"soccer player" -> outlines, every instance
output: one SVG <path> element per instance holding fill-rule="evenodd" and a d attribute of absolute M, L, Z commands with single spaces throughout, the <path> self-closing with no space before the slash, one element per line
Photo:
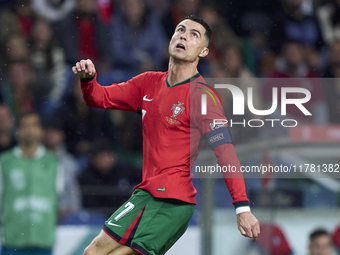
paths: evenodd
<path fill-rule="evenodd" d="M 126 82 L 105 87 L 97 84 L 95 67 L 91 60 L 80 60 L 71 70 L 81 78 L 81 86 L 84 98 L 88 106 L 111 109 L 116 109 L 141 112 L 143 124 L 143 174 L 142 182 L 136 186 L 130 199 L 107 220 L 101 232 L 84 251 L 84 255 L 125 255 L 129 254 L 158 255 L 164 254 L 180 237 L 185 232 L 194 211 L 196 191 L 192 183 L 190 171 L 201 147 L 201 133 L 207 139 L 221 166 L 230 165 L 240 167 L 239 163 L 226 126 L 219 124 L 214 126 L 213 119 L 225 119 L 221 103 L 218 99 L 218 95 L 206 84 L 197 70 L 199 59 L 208 55 L 209 51 L 208 46 L 211 34 L 211 30 L 205 21 L 194 15 L 190 15 L 178 24 L 169 45 L 169 68 L 167 72 L 149 72 L 143 73 Z M 225 179 L 236 210 L 238 228 L 242 235 L 256 240 L 260 232 L 259 222 L 250 211 L 249 201 L 246 195 L 243 177 L 239 175 L 234 178 L 226 173 Z M 200 104 L 202 95 L 206 95 L 207 103 L 207 114 L 202 116 Z"/>

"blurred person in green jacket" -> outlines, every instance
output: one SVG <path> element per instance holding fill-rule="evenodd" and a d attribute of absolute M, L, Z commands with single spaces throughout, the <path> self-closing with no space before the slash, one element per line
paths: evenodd
<path fill-rule="evenodd" d="M 58 168 L 58 161 L 56 156 L 42 145 L 43 130 L 40 118 L 38 114 L 34 112 L 25 112 L 17 117 L 17 129 L 16 134 L 18 145 L 12 149 L 4 152 L 0 155 L 0 224 L 3 248 L 0 255 L 24 255 L 28 254 L 41 255 L 48 255 L 52 254 L 58 211 L 58 192 L 63 191 L 63 185 L 62 170 Z"/>

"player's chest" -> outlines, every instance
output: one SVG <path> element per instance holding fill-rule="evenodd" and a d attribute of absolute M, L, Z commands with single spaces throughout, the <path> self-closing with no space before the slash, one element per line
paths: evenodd
<path fill-rule="evenodd" d="M 142 112 L 143 126 L 150 125 L 154 127 L 171 128 L 181 128 L 190 126 L 190 116 L 189 112 L 190 110 L 189 91 L 184 87 L 178 88 L 174 87 L 170 88 L 164 87 L 158 90 L 147 90 L 143 91 L 142 107 L 141 112 Z"/>

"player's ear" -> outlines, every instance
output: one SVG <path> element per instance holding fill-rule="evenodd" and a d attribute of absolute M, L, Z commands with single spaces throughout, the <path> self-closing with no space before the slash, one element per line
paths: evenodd
<path fill-rule="evenodd" d="M 206 47 L 204 47 L 199 55 L 200 58 L 206 57 L 209 53 L 209 49 Z"/>

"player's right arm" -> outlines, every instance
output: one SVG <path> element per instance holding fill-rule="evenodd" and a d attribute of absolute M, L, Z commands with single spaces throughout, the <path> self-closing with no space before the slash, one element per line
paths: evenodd
<path fill-rule="evenodd" d="M 96 78 L 97 78 L 95 66 L 91 60 L 87 59 L 88 60 L 82 60 L 76 63 L 76 65 L 72 67 L 72 71 L 81 79 L 81 87 L 84 99 L 87 105 L 91 107 L 113 109 L 117 109 L 131 111 L 135 111 L 139 108 L 141 99 L 140 94 L 140 85 L 142 82 L 144 76 L 143 74 L 139 75 L 124 83 L 117 84 L 113 84 L 109 86 L 102 86 L 97 82 Z"/>

